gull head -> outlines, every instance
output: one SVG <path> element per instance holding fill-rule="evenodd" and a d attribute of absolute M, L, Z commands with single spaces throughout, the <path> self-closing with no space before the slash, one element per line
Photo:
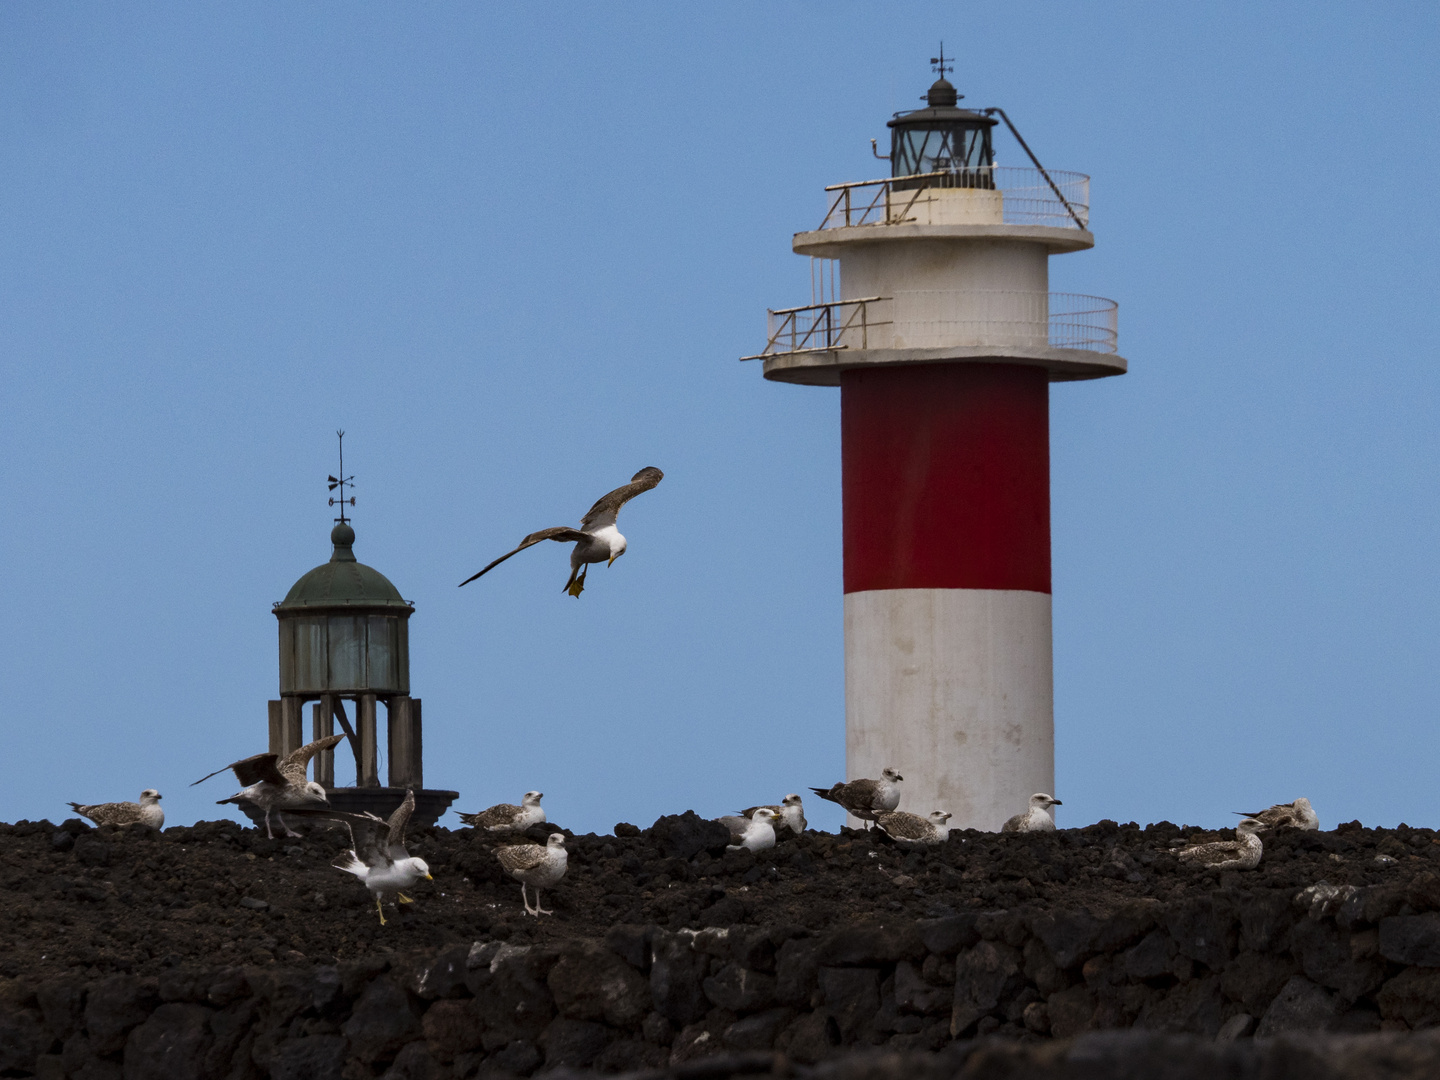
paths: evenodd
<path fill-rule="evenodd" d="M 607 567 L 611 565 L 621 556 L 626 552 L 628 544 L 625 538 L 617 533 L 616 540 L 618 547 L 612 548 L 612 552 L 607 563 Z"/>
<path fill-rule="evenodd" d="M 543 793 L 538 791 L 529 791 L 523 796 L 522 805 L 528 807 L 538 807 L 543 797 Z"/>
<path fill-rule="evenodd" d="M 939 825 L 944 825 L 952 816 L 949 812 L 935 811 L 929 815 L 929 820 L 932 824 Z"/>
<path fill-rule="evenodd" d="M 158 790 L 147 788 L 140 793 L 140 800 L 142 804 L 153 804 L 159 802 L 162 797 Z"/>
<path fill-rule="evenodd" d="M 1237 824 L 1235 829 L 1237 836 L 1242 835 L 1253 835 L 1259 830 L 1264 828 L 1263 823 L 1254 818 L 1246 817 Z"/>
<path fill-rule="evenodd" d="M 1062 805 L 1061 801 L 1046 793 L 1034 793 L 1030 798 L 1029 802 L 1031 807 L 1048 810 L 1051 806 Z"/>
<path fill-rule="evenodd" d="M 781 804 L 787 807 L 802 807 L 802 800 L 800 794 L 792 793 L 785 796 Z"/>
<path fill-rule="evenodd" d="M 433 880 L 428 864 L 423 859 L 416 857 L 412 857 L 411 864 L 414 870 L 422 877 L 426 880 Z"/>
<path fill-rule="evenodd" d="M 547 842 L 547 847 L 551 849 L 563 848 L 565 843 L 565 837 L 563 833 L 555 832 L 549 835 Z"/>
<path fill-rule="evenodd" d="M 891 767 L 887 767 L 882 770 L 882 778 L 891 782 L 901 782 L 904 778 L 898 771 Z"/>
<path fill-rule="evenodd" d="M 1302 812 L 1313 813 L 1313 809 L 1310 800 L 1305 797 L 1299 797 L 1291 804 L 1295 809 Z"/>
<path fill-rule="evenodd" d="M 308 781 L 304 786 L 302 790 L 302 798 L 306 801 L 316 801 L 328 804 L 328 796 L 323 785 L 315 781 Z"/>
<path fill-rule="evenodd" d="M 779 820 L 780 816 L 777 812 L 767 807 L 762 807 L 756 811 L 751 820 L 764 822 L 772 824 Z"/>

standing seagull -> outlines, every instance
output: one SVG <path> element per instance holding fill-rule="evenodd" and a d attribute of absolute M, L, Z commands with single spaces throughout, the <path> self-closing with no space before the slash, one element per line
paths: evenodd
<path fill-rule="evenodd" d="M 1182 861 L 1217 870 L 1230 869 L 1249 870 L 1255 868 L 1260 861 L 1263 850 L 1262 842 L 1257 833 L 1263 824 L 1255 818 L 1247 817 L 1237 824 L 1235 831 L 1236 839 L 1232 841 L 1219 841 L 1187 847 L 1178 853 L 1178 858 Z"/>
<path fill-rule="evenodd" d="M 904 779 L 894 768 L 887 767 L 882 770 L 882 780 L 860 779 L 845 783 L 837 783 L 829 789 L 811 788 L 814 793 L 823 799 L 839 804 L 855 817 L 872 822 L 879 813 L 893 811 L 898 807 L 900 796 L 899 785 Z"/>
<path fill-rule="evenodd" d="M 801 796 L 795 792 L 785 796 L 781 804 L 747 808 L 740 813 L 745 817 L 752 819 L 756 811 L 763 808 L 773 810 L 780 818 L 775 828 L 786 827 L 796 836 L 803 834 L 808 824 L 804 814 Z"/>
<path fill-rule="evenodd" d="M 140 793 L 140 803 L 125 802 L 85 805 L 72 802 L 68 803 L 76 813 L 99 825 L 113 824 L 117 825 L 142 824 L 156 830 L 163 828 L 165 815 L 160 803 L 161 795 L 156 789 L 146 789 Z"/>
<path fill-rule="evenodd" d="M 546 813 L 540 803 L 544 793 L 531 791 L 523 795 L 521 807 L 510 804 L 498 804 L 480 812 L 471 814 L 456 812 L 464 824 L 492 833 L 523 833 L 533 825 L 547 823 Z"/>
<path fill-rule="evenodd" d="M 528 915 L 554 914 L 540 906 L 540 889 L 558 883 L 566 873 L 568 860 L 564 833 L 550 833 L 546 846 L 530 843 L 503 846 L 496 851 L 496 857 L 505 871 L 522 884 L 522 901 Z M 535 907 L 531 909 L 526 890 L 527 885 L 535 887 L 536 896 Z"/>
<path fill-rule="evenodd" d="M 302 746 L 283 760 L 275 753 L 259 754 L 224 767 L 194 782 L 194 786 L 228 769 L 233 771 L 244 789 L 231 797 L 217 801 L 217 806 L 247 800 L 264 809 L 267 836 L 272 839 L 271 814 L 275 814 L 289 837 L 301 837 L 285 823 L 280 810 L 328 803 L 328 797 L 322 784 L 307 780 L 307 768 L 312 756 L 337 744 L 346 737 L 342 734 L 325 737 Z"/>
<path fill-rule="evenodd" d="M 758 807 L 751 816 L 740 815 L 720 817 L 714 820 L 730 829 L 731 843 L 726 850 L 737 850 L 744 849 L 755 852 L 773 848 L 776 842 L 775 825 L 779 819 L 779 814 L 771 807 Z"/>
<path fill-rule="evenodd" d="M 582 518 L 580 530 L 569 527 L 551 527 L 527 535 L 515 549 L 493 561 L 460 585 L 468 584 L 518 552 L 544 540 L 576 543 L 571 553 L 571 573 L 564 590 L 577 599 L 582 592 L 589 564 L 605 561 L 610 565 L 627 550 L 627 542 L 616 526 L 619 509 L 634 497 L 657 486 L 664 474 L 656 467 L 645 467 L 634 475 L 630 483 L 614 490 L 600 498 Z"/>
<path fill-rule="evenodd" d="M 895 811 L 880 814 L 877 818 L 878 827 L 894 840 L 905 846 L 936 845 L 947 841 L 950 830 L 949 820 L 952 815 L 948 812 L 934 811 L 926 818 L 906 812 Z"/>
<path fill-rule="evenodd" d="M 1305 830 L 1318 830 L 1319 826 L 1318 818 L 1308 798 L 1300 797 L 1290 804 L 1276 804 L 1261 812 L 1255 813 L 1242 813 L 1241 816 L 1254 819 L 1259 822 L 1261 831 L 1290 827 Z"/>
<path fill-rule="evenodd" d="M 303 816 L 326 818 L 345 822 L 350 833 L 351 848 L 331 863 L 336 868 L 356 876 L 375 898 L 381 925 L 386 925 L 381 902 L 386 894 L 394 891 L 398 903 L 413 903 L 401 890 L 412 886 L 420 880 L 434 880 L 424 859 L 410 856 L 404 845 L 404 831 L 416 805 L 413 790 L 407 790 L 406 797 L 386 821 L 371 813 L 358 814 L 318 809 L 304 809 L 297 812 Z"/>
<path fill-rule="evenodd" d="M 1048 808 L 1063 804 L 1045 792 L 1031 795 L 1027 812 L 1013 816 L 1005 822 L 1001 829 L 1004 833 L 1027 832 L 1054 832 L 1056 827 Z"/>

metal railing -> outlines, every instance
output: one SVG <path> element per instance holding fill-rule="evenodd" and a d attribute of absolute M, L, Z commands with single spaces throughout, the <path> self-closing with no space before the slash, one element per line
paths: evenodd
<path fill-rule="evenodd" d="M 868 225 L 892 225 L 915 221 L 918 207 L 937 197 L 935 192 L 960 188 L 1000 191 L 1003 201 L 1003 223 L 1053 226 L 1077 229 L 1088 227 L 1090 177 L 1081 173 L 1005 166 L 982 166 L 963 169 L 832 185 L 824 190 L 835 194 L 820 229 Z"/>
<path fill-rule="evenodd" d="M 963 293 L 917 290 L 897 292 L 893 297 L 873 297 L 768 311 L 768 343 L 762 353 L 740 358 L 746 360 L 805 353 L 874 348 L 943 348 L 948 346 L 1051 347 L 1115 354 L 1118 346 L 1118 305 L 1114 300 L 1081 294 L 994 290 Z"/>
<path fill-rule="evenodd" d="M 762 353 L 740 358 L 744 360 L 761 359 L 769 356 L 832 351 L 849 348 L 868 349 L 871 328 L 890 324 L 876 320 L 869 306 L 887 299 L 882 297 L 869 297 L 784 309 L 768 309 L 768 341 Z"/>

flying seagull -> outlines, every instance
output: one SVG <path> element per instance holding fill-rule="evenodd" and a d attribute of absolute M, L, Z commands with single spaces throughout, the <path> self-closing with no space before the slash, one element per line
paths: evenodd
<path fill-rule="evenodd" d="M 346 737 L 342 733 L 313 741 L 297 749 L 282 761 L 279 754 L 271 753 L 258 754 L 219 769 L 194 782 L 194 786 L 228 769 L 233 771 L 244 789 L 229 798 L 217 801 L 217 806 L 247 800 L 264 809 L 267 837 L 274 839 L 270 818 L 273 812 L 289 837 L 300 837 L 284 821 L 281 810 L 329 803 L 323 785 L 306 779 L 308 763 L 315 754 L 333 747 Z"/>
<path fill-rule="evenodd" d="M 342 821 L 350 831 L 351 848 L 335 860 L 332 865 L 359 878 L 375 898 L 381 925 L 385 925 L 382 903 L 385 894 L 394 892 L 398 903 L 414 902 L 401 891 L 421 880 L 433 880 L 427 863 L 422 858 L 410 856 L 404 844 L 404 831 L 416 805 L 413 790 L 407 790 L 406 797 L 386 821 L 371 813 L 356 814 L 315 808 L 297 811 L 300 815 Z"/>
<path fill-rule="evenodd" d="M 1264 845 L 1256 832 L 1262 828 L 1262 823 L 1253 817 L 1246 817 L 1235 828 L 1236 839 L 1232 841 L 1220 841 L 1191 846 L 1179 851 L 1178 858 L 1182 861 L 1213 869 L 1230 869 L 1247 870 L 1255 868 L 1260 861 Z"/>
<path fill-rule="evenodd" d="M 584 516 L 579 530 L 567 526 L 547 528 L 527 535 L 515 549 L 496 559 L 459 585 L 465 585 L 486 573 L 500 563 L 526 548 L 545 540 L 575 543 L 571 556 L 571 573 L 564 590 L 577 599 L 582 592 L 589 564 L 606 561 L 608 566 L 626 552 L 627 540 L 618 530 L 616 523 L 619 509 L 634 497 L 657 486 L 664 474 L 656 467 L 645 467 L 633 476 L 631 482 L 610 492 L 599 499 Z"/>
<path fill-rule="evenodd" d="M 726 850 L 738 850 L 743 849 L 756 852 L 773 848 L 776 842 L 775 825 L 780 815 L 771 807 L 758 807 L 751 816 L 738 815 L 721 817 L 714 820 L 728 828 L 731 834 L 731 841 Z"/>
<path fill-rule="evenodd" d="M 1290 827 L 1305 830 L 1318 830 L 1319 826 L 1318 818 L 1308 798 L 1301 797 L 1288 804 L 1277 804 L 1261 812 L 1255 813 L 1241 813 L 1241 816 L 1257 820 L 1260 824 L 1260 831 Z"/>
<path fill-rule="evenodd" d="M 785 796 L 781 804 L 762 807 L 751 807 L 740 812 L 745 818 L 752 818 L 757 810 L 764 808 L 774 811 L 781 819 L 775 824 L 776 828 L 786 827 L 797 837 L 805 831 L 808 823 L 804 815 L 802 800 L 799 794 L 792 793 Z"/>
<path fill-rule="evenodd" d="M 73 802 L 68 803 L 77 814 L 90 820 L 97 825 L 113 825 L 143 824 L 157 831 L 163 827 L 165 815 L 160 803 L 161 795 L 156 789 L 146 789 L 140 793 L 140 803 L 126 802 L 86 805 Z"/>
<path fill-rule="evenodd" d="M 550 833 L 546 846 L 528 843 L 503 846 L 497 849 L 496 856 L 506 873 L 521 882 L 525 913 L 531 915 L 554 914 L 540 906 L 540 890 L 558 883 L 566 873 L 568 859 L 564 833 Z M 535 907 L 531 909 L 526 890 L 527 885 L 535 887 Z"/>
<path fill-rule="evenodd" d="M 547 819 L 541 804 L 543 793 L 531 790 L 523 796 L 521 805 L 498 804 L 478 813 L 457 813 L 463 823 L 491 833 L 523 833 L 531 826 L 545 823 Z"/>
<path fill-rule="evenodd" d="M 853 816 L 872 822 L 877 814 L 896 810 L 900 799 L 900 784 L 904 779 L 895 769 L 887 767 L 882 770 L 882 780 L 860 779 L 845 783 L 837 783 L 829 789 L 811 788 L 814 793 L 823 799 L 837 803 L 843 807 Z"/>
<path fill-rule="evenodd" d="M 949 820 L 952 815 L 948 812 L 934 811 L 926 818 L 906 812 L 895 811 L 878 814 L 876 821 L 880 829 L 897 842 L 905 846 L 936 845 L 947 841 L 950 830 Z"/>
<path fill-rule="evenodd" d="M 1063 804 L 1047 793 L 1036 793 L 1030 797 L 1028 810 L 1024 813 L 1015 815 L 1006 821 L 1000 831 L 1006 833 L 1027 832 L 1055 832 L 1055 823 L 1049 811 L 1050 807 Z"/>

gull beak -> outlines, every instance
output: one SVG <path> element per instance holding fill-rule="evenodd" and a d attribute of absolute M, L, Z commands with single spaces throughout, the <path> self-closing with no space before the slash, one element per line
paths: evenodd
<path fill-rule="evenodd" d="M 612 565 L 615 560 L 619 557 L 618 554 L 611 556 L 607 563 L 607 568 Z"/>
<path fill-rule="evenodd" d="M 1052 799 L 1052 805 L 1063 805 L 1062 801 L 1057 799 Z"/>
<path fill-rule="evenodd" d="M 432 874 L 427 873 L 424 878 L 429 881 L 434 881 Z"/>

